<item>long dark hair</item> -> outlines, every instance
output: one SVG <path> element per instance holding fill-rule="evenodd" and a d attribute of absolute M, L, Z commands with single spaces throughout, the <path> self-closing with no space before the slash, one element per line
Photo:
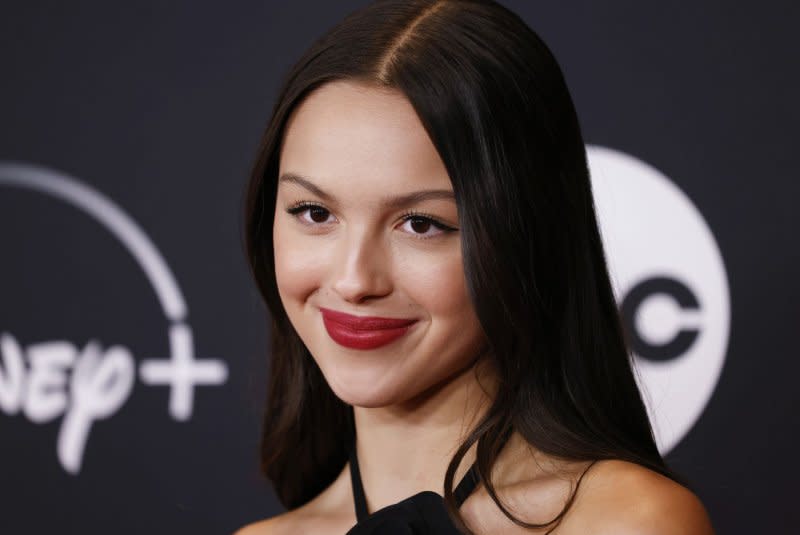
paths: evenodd
<path fill-rule="evenodd" d="M 311 91 L 330 81 L 345 79 L 397 90 L 407 96 L 446 166 L 457 199 L 465 276 L 470 297 L 487 338 L 500 386 L 490 408 L 452 458 L 445 476 L 445 500 L 455 523 L 465 531 L 452 491 L 455 471 L 469 448 L 477 442 L 477 467 L 481 480 L 498 506 L 517 524 L 530 527 L 556 526 L 571 504 L 575 492 L 556 518 L 541 526 L 514 519 L 498 499 L 489 474 L 504 442 L 514 430 L 537 449 L 562 459 L 582 461 L 621 459 L 642 465 L 684 484 L 665 464 L 656 447 L 648 417 L 631 369 L 631 359 L 609 279 L 594 209 L 584 144 L 572 100 L 557 62 L 542 40 L 513 12 L 490 0 L 383 0 L 354 12 L 314 43 L 288 74 L 273 110 L 248 187 L 246 205 L 246 247 L 251 269 L 272 316 L 271 370 L 261 446 L 262 467 L 286 508 L 295 508 L 312 499 L 336 478 L 346 463 L 354 435 L 353 409 L 335 396 L 288 319 L 278 295 L 273 259 L 272 228 L 281 142 L 288 116 Z"/>

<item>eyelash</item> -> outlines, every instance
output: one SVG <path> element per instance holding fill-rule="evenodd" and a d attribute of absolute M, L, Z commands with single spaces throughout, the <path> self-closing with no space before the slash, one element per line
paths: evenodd
<path fill-rule="evenodd" d="M 443 234 L 428 237 L 424 237 L 419 235 L 415 235 L 415 239 L 432 239 L 457 230 L 457 229 L 444 224 L 429 214 L 416 211 L 408 211 L 400 215 L 404 223 L 410 220 L 424 220 L 428 222 L 433 226 L 443 232 Z M 320 204 L 305 201 L 301 201 L 287 208 L 286 212 L 297 218 L 301 213 L 310 208 L 317 207 L 322 209 L 329 213 L 331 212 Z M 301 220 L 302 224 L 310 225 L 314 226 L 318 225 L 317 223 L 311 224 Z"/>

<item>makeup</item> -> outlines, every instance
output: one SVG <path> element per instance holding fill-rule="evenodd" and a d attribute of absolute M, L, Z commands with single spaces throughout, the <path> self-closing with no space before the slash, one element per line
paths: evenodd
<path fill-rule="evenodd" d="M 337 343 L 348 348 L 365 350 L 372 349 L 386 345 L 396 340 L 406 334 L 412 324 L 417 323 L 417 319 L 390 318 L 371 316 L 356 316 L 320 307 L 325 327 L 330 337 Z"/>

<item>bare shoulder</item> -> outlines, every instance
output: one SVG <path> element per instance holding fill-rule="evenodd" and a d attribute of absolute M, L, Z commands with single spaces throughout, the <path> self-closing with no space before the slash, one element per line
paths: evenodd
<path fill-rule="evenodd" d="M 335 480 L 324 490 L 308 502 L 298 507 L 272 517 L 245 525 L 237 530 L 233 535 L 295 535 L 299 533 L 317 535 L 340 535 L 348 531 L 355 523 L 355 517 L 350 486 L 349 468 L 345 466 Z"/>
<path fill-rule="evenodd" d="M 298 533 L 325 535 L 340 535 L 348 530 L 354 524 L 354 520 L 350 518 L 348 514 L 315 513 L 305 510 L 293 510 L 273 517 L 248 524 L 236 531 L 233 535 L 294 535 Z"/>
<path fill-rule="evenodd" d="M 316 510 L 312 507 L 305 506 L 298 509 L 289 511 L 270 518 L 247 524 L 236 531 L 233 535 L 295 535 L 299 533 L 326 535 L 340 535 L 348 530 L 355 522 L 352 514 Z"/>
<path fill-rule="evenodd" d="M 257 521 L 246 525 L 237 530 L 233 535 L 295 535 L 299 533 L 318 535 L 340 535 L 348 531 L 355 523 L 355 517 L 349 485 L 349 472 L 343 470 L 339 477 L 326 489 L 310 501 L 298 507 L 264 520 Z"/>
<path fill-rule="evenodd" d="M 698 497 L 687 488 L 654 471 L 634 463 L 617 460 L 596 461 L 586 474 L 575 497 L 574 513 L 565 515 L 562 533 L 588 533 L 624 535 L 667 535 L 678 533 L 685 535 L 713 535 L 714 533 L 707 511 Z"/>
<path fill-rule="evenodd" d="M 278 535 L 286 533 L 290 533 L 290 528 L 293 523 L 291 519 L 292 513 L 288 512 L 276 516 L 251 523 L 244 526 L 237 530 L 233 535 Z"/>

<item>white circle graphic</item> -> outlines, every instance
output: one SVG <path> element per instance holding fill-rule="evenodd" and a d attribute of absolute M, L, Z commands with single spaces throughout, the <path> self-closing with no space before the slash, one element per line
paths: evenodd
<path fill-rule="evenodd" d="M 587 146 L 594 200 L 615 294 L 624 311 L 635 311 L 627 327 L 633 331 L 643 351 L 634 350 L 634 367 L 661 453 L 666 454 L 686 435 L 702 414 L 716 386 L 724 364 L 729 339 L 730 301 L 726 272 L 720 250 L 703 216 L 686 195 L 666 176 L 648 164 L 622 152 L 598 146 Z"/>

